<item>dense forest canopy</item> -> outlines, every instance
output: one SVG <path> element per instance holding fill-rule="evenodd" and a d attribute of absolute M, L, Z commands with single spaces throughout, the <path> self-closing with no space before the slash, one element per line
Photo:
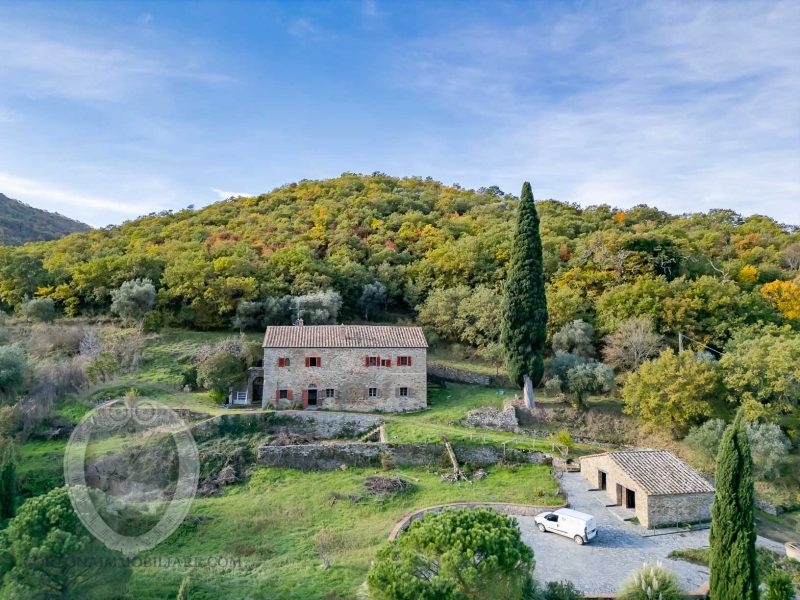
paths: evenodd
<path fill-rule="evenodd" d="M 385 290 L 378 319 L 390 314 L 413 314 L 433 291 L 462 287 L 483 289 L 489 302 L 504 281 L 518 199 L 494 187 L 476 191 L 447 186 L 430 179 L 392 177 L 378 173 L 368 176 L 345 174 L 332 180 L 296 182 L 257 197 L 231 199 L 200 209 L 150 215 L 113 227 L 74 234 L 60 240 L 0 248 L 0 301 L 8 311 L 17 308 L 26 297 L 50 297 L 66 315 L 91 314 L 109 309 L 113 291 L 128 279 L 151 279 L 157 291 L 157 308 L 165 322 L 202 328 L 229 327 L 240 303 L 333 290 L 341 295 L 340 319 L 362 318 L 365 286 L 381 283 Z M 594 323 L 601 335 L 613 331 L 620 321 L 633 316 L 649 316 L 663 334 L 680 331 L 708 345 L 722 345 L 736 328 L 758 322 L 796 325 L 799 314 L 800 231 L 764 216 L 743 217 L 728 209 L 676 216 L 643 205 L 623 211 L 604 205 L 587 207 L 549 200 L 538 202 L 553 333 L 576 317 Z"/>

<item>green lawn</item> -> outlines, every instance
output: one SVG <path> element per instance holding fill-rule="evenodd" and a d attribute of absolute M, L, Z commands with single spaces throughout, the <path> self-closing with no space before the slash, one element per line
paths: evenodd
<path fill-rule="evenodd" d="M 371 561 L 391 529 L 406 513 L 421 507 L 456 501 L 508 501 L 546 505 L 560 503 L 556 483 L 546 466 L 527 465 L 516 468 L 491 468 L 486 479 L 471 484 L 443 482 L 437 472 L 417 469 L 396 469 L 390 474 L 403 476 L 414 484 L 411 490 L 389 498 L 364 496 L 361 487 L 365 476 L 381 472 L 362 469 L 327 472 L 301 472 L 285 469 L 257 468 L 248 483 L 228 488 L 224 496 L 196 499 L 190 514 L 206 518 L 204 522 L 196 525 L 191 518 L 175 534 L 144 557 L 191 558 L 206 564 L 209 557 L 241 562 L 236 568 L 136 568 L 131 587 L 134 597 L 141 599 L 173 598 L 184 574 L 189 573 L 193 582 L 191 599 L 246 598 L 315 599 L 352 598 L 365 578 Z M 313 542 L 314 536 L 323 528 L 333 536 L 330 570 L 320 569 L 321 557 Z M 362 500 L 332 499 L 334 494 L 362 496 Z"/>

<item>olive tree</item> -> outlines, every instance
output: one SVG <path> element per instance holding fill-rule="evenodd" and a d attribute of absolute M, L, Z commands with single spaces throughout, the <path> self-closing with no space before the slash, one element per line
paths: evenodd
<path fill-rule="evenodd" d="M 50 298 L 34 298 L 23 303 L 20 308 L 20 312 L 27 320 L 32 321 L 49 323 L 55 319 L 56 313 L 54 300 Z"/>
<path fill-rule="evenodd" d="M 120 317 L 124 322 L 136 324 L 137 328 L 141 331 L 145 317 L 155 304 L 156 298 L 155 287 L 149 279 L 134 279 L 123 283 L 118 289 L 112 292 L 111 312 Z"/>

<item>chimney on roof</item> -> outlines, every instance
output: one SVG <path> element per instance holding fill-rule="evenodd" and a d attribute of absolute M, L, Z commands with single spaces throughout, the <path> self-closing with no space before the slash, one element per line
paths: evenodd
<path fill-rule="evenodd" d="M 300 317 L 297 322 L 297 325 L 301 327 L 304 326 L 304 321 L 302 317 Z"/>

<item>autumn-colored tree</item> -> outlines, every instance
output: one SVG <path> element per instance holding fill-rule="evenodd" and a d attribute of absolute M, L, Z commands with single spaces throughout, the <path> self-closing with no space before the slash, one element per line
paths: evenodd
<path fill-rule="evenodd" d="M 794 320 L 800 320 L 800 284 L 794 281 L 786 281 L 776 280 L 761 287 L 760 292 L 761 296 L 771 303 L 780 314 L 787 319 Z"/>
<path fill-rule="evenodd" d="M 622 390 L 625 412 L 639 417 L 648 430 L 661 429 L 669 431 L 676 437 L 684 436 L 691 425 L 711 416 L 719 409 L 719 403 L 724 393 L 717 361 L 689 351 L 678 354 L 668 348 L 657 358 L 643 363 L 639 370 L 629 375 Z"/>

